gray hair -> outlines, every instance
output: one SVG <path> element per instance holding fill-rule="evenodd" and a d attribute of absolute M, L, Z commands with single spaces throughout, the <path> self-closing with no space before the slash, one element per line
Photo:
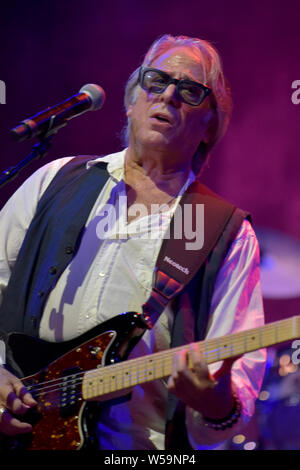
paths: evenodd
<path fill-rule="evenodd" d="M 199 175 L 207 164 L 210 150 L 223 136 L 227 129 L 231 115 L 232 107 L 232 103 L 230 89 L 227 81 L 223 73 L 221 60 L 217 51 L 212 44 L 204 40 L 180 35 L 180 36 L 163 35 L 154 42 L 146 54 L 142 66 L 150 66 L 154 60 L 170 49 L 180 46 L 189 47 L 199 59 L 202 66 L 203 79 L 203 83 L 213 90 L 209 98 L 215 111 L 216 123 L 210 139 L 207 143 L 201 142 L 193 158 L 193 169 L 195 174 Z M 130 76 L 126 84 L 124 102 L 126 110 L 135 103 L 140 89 L 138 85 L 138 78 L 139 66 Z M 123 136 L 126 146 L 129 142 L 130 118 L 124 130 Z"/>

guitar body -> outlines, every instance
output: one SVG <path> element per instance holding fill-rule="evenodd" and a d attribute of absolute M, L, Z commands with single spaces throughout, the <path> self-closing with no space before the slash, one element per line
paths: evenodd
<path fill-rule="evenodd" d="M 83 373 L 90 370 L 125 360 L 147 327 L 140 314 L 133 312 L 127 312 L 107 321 L 75 339 L 59 343 L 51 343 L 18 333 L 10 333 L 8 343 L 13 351 L 14 359 L 26 377 L 22 380 L 39 404 L 24 416 L 24 421 L 33 423 L 33 431 L 29 434 L 19 435 L 13 438 L 3 438 L 3 449 L 54 450 L 75 450 L 90 447 L 96 444 L 92 433 L 93 422 L 100 404 L 96 402 L 87 402 L 82 399 L 81 380 Z"/>

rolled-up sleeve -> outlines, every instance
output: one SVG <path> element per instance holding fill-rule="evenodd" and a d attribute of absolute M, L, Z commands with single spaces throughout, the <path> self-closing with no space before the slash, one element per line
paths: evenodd
<path fill-rule="evenodd" d="M 218 274 L 212 299 L 209 323 L 206 339 L 214 338 L 264 325 L 263 303 L 260 280 L 260 262 L 258 242 L 250 223 L 245 219 L 228 253 Z M 235 434 L 248 423 L 255 410 L 255 401 L 258 396 L 263 380 L 266 358 L 266 349 L 261 349 L 247 354 L 235 361 L 232 370 L 232 379 L 237 394 L 242 405 L 242 412 L 240 418 L 232 427 L 222 430 L 216 430 L 206 426 L 200 413 L 187 407 L 186 412 L 186 424 L 191 445 L 195 449 L 211 449 L 224 448 L 224 442 Z M 209 370 L 213 374 L 221 367 L 222 361 L 209 365 Z"/>

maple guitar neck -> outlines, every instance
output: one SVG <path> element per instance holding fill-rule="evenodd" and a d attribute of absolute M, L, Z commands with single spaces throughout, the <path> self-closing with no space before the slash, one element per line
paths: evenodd
<path fill-rule="evenodd" d="M 84 374 L 82 385 L 82 395 L 84 400 L 101 399 L 106 400 L 108 395 L 124 390 L 129 389 L 136 385 L 170 376 L 172 372 L 173 357 L 179 351 L 187 347 L 186 345 L 122 362 L 107 366 L 103 368 L 91 370 Z M 251 329 L 228 335 L 218 338 L 198 342 L 207 364 L 209 364 L 220 361 L 224 359 L 236 357 L 249 352 L 287 341 L 293 339 L 300 338 L 300 316 L 295 316 L 290 318 L 267 324 L 261 327 Z"/>

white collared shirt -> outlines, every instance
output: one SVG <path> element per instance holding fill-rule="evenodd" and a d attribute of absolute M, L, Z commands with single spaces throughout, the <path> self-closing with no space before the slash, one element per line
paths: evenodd
<path fill-rule="evenodd" d="M 108 163 L 110 177 L 99 195 L 89 216 L 78 252 L 62 274 L 47 300 L 40 326 L 40 337 L 50 341 L 68 340 L 125 311 L 141 311 L 141 307 L 151 293 L 153 272 L 162 241 L 162 236 L 183 193 L 195 177 L 192 172 L 172 207 L 163 213 L 146 215 L 127 224 L 126 188 L 123 180 L 125 150 L 121 152 L 88 162 L 87 168 L 100 160 Z M 219 272 L 212 300 L 207 339 L 262 325 L 263 321 L 263 312 L 259 273 L 259 253 L 257 240 L 249 222 L 244 221 Z M 103 411 L 99 425 L 102 449 L 164 449 L 165 411 L 167 391 L 166 381 L 158 380 L 134 387 L 131 400 Z M 40 169 L 23 184 L 1 211 L 0 228 L 2 239 L 0 250 L 0 293 L 5 289 L 20 247 L 39 200 L 57 171 L 71 159 L 65 158 L 51 162 Z M 263 377 L 265 358 L 265 351 L 257 351 L 246 355 L 234 363 L 233 377 L 243 408 L 242 419 L 233 429 L 218 431 L 205 427 L 200 413 L 187 408 L 186 419 L 190 440 L 194 448 L 222 448 L 221 440 L 227 439 L 242 422 L 246 422 L 253 413 L 254 401 L 258 394 Z M 152 330 L 146 332 L 132 353 L 132 357 L 149 354 L 169 347 L 173 311 L 167 307 Z M 119 226 L 103 235 L 103 208 L 108 202 L 119 211 Z M 209 366 L 212 374 L 220 367 L 221 362 Z M 151 237 L 146 236 L 151 229 Z"/>

